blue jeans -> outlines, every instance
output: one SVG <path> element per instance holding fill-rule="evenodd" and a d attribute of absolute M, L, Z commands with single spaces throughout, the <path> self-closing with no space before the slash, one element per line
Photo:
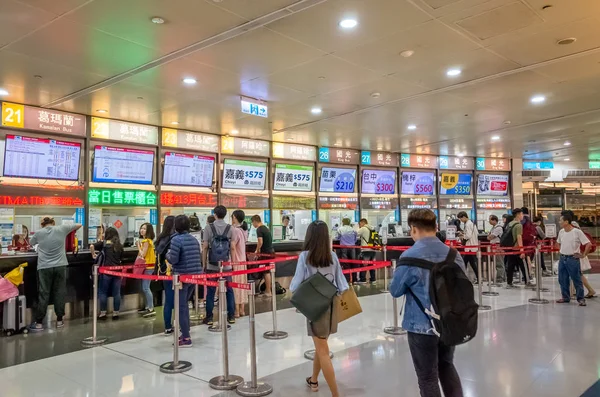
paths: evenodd
<path fill-rule="evenodd" d="M 182 289 L 180 290 L 179 303 L 179 317 L 181 336 L 185 339 L 190 338 L 190 322 L 188 301 L 189 301 L 191 294 L 193 294 L 195 288 L 194 284 L 182 284 Z"/>
<path fill-rule="evenodd" d="M 145 302 L 146 300 L 145 307 L 146 309 L 153 310 L 154 308 L 153 294 L 150 288 L 151 280 L 142 280 L 142 290 L 145 297 Z M 154 269 L 145 269 L 144 274 L 148 275 L 152 275 L 154 271 Z"/>
<path fill-rule="evenodd" d="M 560 255 L 558 274 L 562 298 L 566 301 L 570 301 L 570 280 L 572 280 L 576 290 L 576 296 L 578 302 L 584 300 L 584 290 L 581 275 L 581 270 L 580 259 L 570 256 Z"/>
<path fill-rule="evenodd" d="M 213 287 L 207 286 L 206 301 L 206 318 L 213 319 L 214 299 L 217 287 Z M 233 317 L 235 312 L 235 300 L 233 290 L 231 287 L 227 287 L 226 291 L 227 303 L 227 310 L 229 318 Z M 205 273 L 209 274 L 214 273 L 218 273 L 218 271 L 212 270 L 206 270 Z M 227 282 L 231 282 L 232 278 L 230 277 L 226 277 Z M 208 279 L 211 281 L 218 281 L 215 279 Z M 221 301 L 220 304 L 224 304 Z"/>
<path fill-rule="evenodd" d="M 105 312 L 107 309 L 107 302 L 109 294 L 113 296 L 113 310 L 117 313 L 120 309 L 121 299 L 120 292 L 122 279 L 120 277 L 116 277 L 103 274 L 100 273 L 98 283 L 98 296 L 100 308 L 100 311 Z"/>
<path fill-rule="evenodd" d="M 174 308 L 174 296 L 173 285 L 172 281 L 168 280 L 164 280 L 163 284 L 165 296 L 165 301 L 163 307 L 163 311 L 164 325 L 165 329 L 172 329 L 172 312 Z"/>

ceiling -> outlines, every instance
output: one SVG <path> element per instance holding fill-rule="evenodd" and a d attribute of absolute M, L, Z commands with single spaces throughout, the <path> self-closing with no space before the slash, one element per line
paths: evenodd
<path fill-rule="evenodd" d="M 576 160 L 600 158 L 600 3 L 596 0 L 117 0 L 0 0 L 0 87 L 10 93 L 1 99 L 80 113 L 165 126 L 186 129 L 280 141 L 401 152 L 523 157 L 533 159 Z M 240 95 L 268 102 L 268 119 L 243 114 L 240 110 Z M 341 29 L 339 21 L 350 18 L 359 22 L 354 29 Z M 574 37 L 576 41 L 568 45 L 557 45 L 558 40 Z M 450 78 L 446 73 L 451 68 L 461 69 L 461 74 Z M 544 103 L 532 104 L 530 97 L 544 95 Z M 181 83 L 186 76 L 197 79 L 195 86 Z M 162 17 L 164 24 L 152 24 L 151 17 Z M 315 106 L 323 109 L 319 115 L 310 112 Z M 408 58 L 399 54 L 405 51 L 415 52 Z"/>

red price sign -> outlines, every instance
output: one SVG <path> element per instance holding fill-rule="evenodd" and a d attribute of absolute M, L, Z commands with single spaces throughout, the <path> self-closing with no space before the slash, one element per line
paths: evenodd
<path fill-rule="evenodd" d="M 395 189 L 394 188 L 394 184 L 392 183 L 377 183 L 376 186 L 376 193 L 383 194 L 393 194 Z"/>
<path fill-rule="evenodd" d="M 432 194 L 433 192 L 433 185 L 427 184 L 416 184 L 414 190 L 415 194 Z"/>

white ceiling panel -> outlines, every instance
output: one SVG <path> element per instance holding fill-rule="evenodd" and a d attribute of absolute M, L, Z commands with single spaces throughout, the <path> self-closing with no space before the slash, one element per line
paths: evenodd
<path fill-rule="evenodd" d="M 266 1 L 248 0 L 228 0 L 224 1 L 220 0 L 203 0 L 205 1 L 246 19 L 251 20 L 291 5 L 298 2 L 298 0 L 270 0 Z"/>
<path fill-rule="evenodd" d="M 330 0 L 304 11 L 268 25 L 270 29 L 329 53 L 357 46 L 381 37 L 418 25 L 431 19 L 426 13 L 420 10 L 408 1 L 400 0 L 371 0 L 367 1 L 355 0 Z M 338 25 L 340 21 L 348 18 L 357 20 L 358 24 L 357 29 L 345 30 Z"/>
<path fill-rule="evenodd" d="M 0 4 L 0 48 L 9 44 L 14 41 L 48 23 L 54 19 L 55 15 L 45 11 L 37 9 L 17 1 L 9 0 L 3 0 Z"/>
<path fill-rule="evenodd" d="M 266 28 L 260 28 L 243 35 L 202 50 L 190 55 L 191 59 L 238 74 L 243 82 L 259 77 L 262 77 L 324 55 L 323 52 L 285 37 Z"/>
<path fill-rule="evenodd" d="M 99 0 L 16 0 L 22 3 L 27 4 L 33 7 L 50 12 L 58 16 L 66 13 L 81 6 Z"/>

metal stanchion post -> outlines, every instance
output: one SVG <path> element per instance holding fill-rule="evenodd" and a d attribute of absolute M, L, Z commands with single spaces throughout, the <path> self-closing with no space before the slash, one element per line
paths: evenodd
<path fill-rule="evenodd" d="M 173 348 L 173 361 L 167 362 L 160 366 L 160 371 L 164 373 L 174 374 L 175 373 L 180 373 L 188 371 L 192 368 L 192 364 L 187 361 L 179 361 L 179 350 L 180 316 L 179 311 L 180 293 L 181 285 L 178 274 L 173 274 L 174 304 L 174 314 L 175 312 L 173 339 L 174 337 Z"/>
<path fill-rule="evenodd" d="M 223 371 L 223 375 L 212 378 L 209 382 L 210 387 L 216 390 L 233 390 L 244 381 L 242 377 L 229 374 L 228 346 L 227 331 L 227 327 L 221 327 L 222 341 L 222 351 Z M 219 300 L 224 302 L 226 299 L 226 282 L 225 278 L 220 278 L 219 283 Z M 226 305 L 220 305 L 220 321 L 224 324 L 227 320 L 227 312 Z"/>
<path fill-rule="evenodd" d="M 531 280 L 530 267 L 527 253 L 525 253 L 525 257 L 523 260 L 525 271 L 525 278 L 526 282 L 525 289 L 529 289 L 533 290 L 537 287 L 531 284 Z M 534 260 L 536 259 L 535 257 Z"/>
<path fill-rule="evenodd" d="M 541 268 L 541 263 L 540 256 L 541 254 L 539 244 L 535 250 L 535 254 L 534 258 L 536 271 L 536 297 L 528 300 L 530 303 L 539 304 L 547 304 L 550 302 L 546 299 L 541 298 L 542 285 Z"/>
<path fill-rule="evenodd" d="M 551 275 L 553 276 L 554 274 L 553 263 L 554 265 L 554 248 L 555 246 L 554 239 L 551 239 L 551 245 L 550 249 L 551 257 L 551 262 L 549 267 Z"/>
<path fill-rule="evenodd" d="M 383 268 L 384 274 L 384 286 L 383 290 L 380 291 L 384 293 L 389 293 L 388 283 L 389 285 L 388 276 L 388 268 L 386 267 L 387 268 Z M 387 262 L 387 245 L 382 246 L 383 256 L 383 260 Z"/>
<path fill-rule="evenodd" d="M 275 264 L 271 262 L 270 266 L 272 267 L 270 271 L 271 277 L 272 307 L 273 329 L 272 331 L 268 331 L 263 334 L 264 339 L 275 340 L 284 339 L 288 337 L 288 333 L 283 331 L 278 330 L 277 325 L 277 312 L 276 291 L 275 268 Z"/>
<path fill-rule="evenodd" d="M 249 302 L 249 314 L 250 350 L 251 380 L 243 383 L 238 386 L 236 391 L 240 396 L 255 397 L 265 396 L 272 393 L 273 389 L 271 385 L 263 382 L 258 382 L 257 375 L 256 343 L 255 320 L 255 285 L 254 281 L 249 281 L 251 288 L 248 298 Z"/>
<path fill-rule="evenodd" d="M 223 323 L 219 317 L 218 321 L 214 322 L 213 325 L 208 327 L 208 331 L 216 333 L 220 333 L 222 325 L 224 325 L 229 329 L 231 329 L 231 326 L 227 324 L 227 321 L 224 322 Z M 220 296 L 219 292 L 219 296 L 218 309 L 220 314 L 220 309 L 224 304 L 226 308 L 227 303 L 227 299 L 223 300 Z M 219 273 L 223 273 L 223 262 L 219 260 L 218 265 L 219 269 Z M 213 280 L 208 280 L 211 281 L 215 281 Z M 207 286 L 207 288 L 211 288 L 209 287 Z M 213 310 L 214 312 L 214 307 Z"/>
<path fill-rule="evenodd" d="M 92 347 L 102 345 L 109 339 L 105 337 L 99 337 L 97 336 L 98 298 L 98 280 L 99 276 L 98 274 L 99 268 L 96 264 L 93 267 L 93 318 L 92 325 L 93 323 L 92 337 L 85 338 L 81 343 L 83 347 Z"/>
<path fill-rule="evenodd" d="M 393 297 L 392 301 L 393 305 L 392 304 L 393 310 L 393 326 L 385 327 L 383 331 L 387 334 L 394 335 L 402 335 L 407 334 L 405 330 L 399 326 L 399 318 L 398 299 Z M 392 267 L 395 272 L 396 266 L 396 260 L 392 260 Z"/>
<path fill-rule="evenodd" d="M 492 249 L 491 251 L 491 246 L 490 246 L 486 248 L 487 254 L 488 254 L 486 260 L 488 272 L 488 290 L 486 293 L 485 291 L 481 294 L 488 296 L 497 296 L 500 294 L 497 292 L 492 291 L 493 279 L 492 263 L 491 259 Z M 494 268 L 495 270 L 495 265 Z"/>
<path fill-rule="evenodd" d="M 477 258 L 478 274 L 478 292 L 479 300 L 478 298 L 479 310 L 483 311 L 490 310 L 491 310 L 491 306 L 487 305 L 483 305 L 483 284 L 482 277 L 483 279 L 482 267 L 482 263 L 481 250 L 479 247 L 476 254 Z"/>

